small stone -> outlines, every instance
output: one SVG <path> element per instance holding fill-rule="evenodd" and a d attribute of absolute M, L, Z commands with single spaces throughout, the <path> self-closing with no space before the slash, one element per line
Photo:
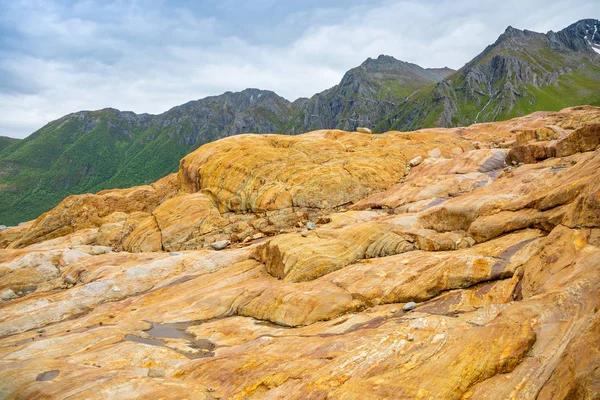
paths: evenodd
<path fill-rule="evenodd" d="M 174 252 L 170 252 L 169 255 L 172 256 L 178 256 L 183 254 L 183 253 L 175 251 Z"/>
<path fill-rule="evenodd" d="M 75 285 L 77 282 L 77 280 L 70 275 L 67 275 L 64 280 L 65 283 L 69 285 Z"/>
<path fill-rule="evenodd" d="M 149 368 L 148 374 L 148 377 L 155 378 L 163 378 L 165 377 L 165 373 L 164 370 L 160 369 L 153 368 Z"/>
<path fill-rule="evenodd" d="M 403 311 L 410 311 L 416 308 L 417 304 L 414 302 L 407 302 L 403 307 Z"/>
<path fill-rule="evenodd" d="M 261 233 L 257 233 L 252 236 L 253 241 L 254 240 L 257 240 L 263 238 L 264 236 L 265 235 Z"/>
<path fill-rule="evenodd" d="M 6 230 L 8 227 L 5 225 L 0 225 L 0 231 Z"/>
<path fill-rule="evenodd" d="M 0 299 L 4 301 L 6 301 L 18 298 L 18 296 L 13 290 L 9 289 L 8 289 L 1 292 L 0 293 Z"/>
<path fill-rule="evenodd" d="M 222 241 L 215 242 L 209 245 L 215 250 L 221 250 L 225 248 L 230 244 L 229 240 L 220 240 Z"/>
<path fill-rule="evenodd" d="M 511 164 L 515 166 L 519 163 L 518 162 L 514 160 L 510 163 L 513 163 Z"/>
<path fill-rule="evenodd" d="M 357 130 L 357 132 L 361 133 L 372 134 L 372 130 L 368 128 L 362 127 L 358 127 Z"/>
<path fill-rule="evenodd" d="M 414 158 L 409 161 L 409 165 L 410 167 L 414 167 L 422 163 L 423 159 L 422 155 Z"/>
<path fill-rule="evenodd" d="M 42 328 L 43 329 L 39 329 L 38 328 L 37 333 L 42 333 L 46 332 L 46 330 Z"/>
<path fill-rule="evenodd" d="M 19 296 L 23 296 L 24 295 L 23 291 L 17 291 L 17 295 Z"/>
<path fill-rule="evenodd" d="M 327 224 L 331 222 L 331 218 L 327 216 L 321 216 L 323 217 L 319 217 L 316 222 L 318 224 Z"/>
<path fill-rule="evenodd" d="M 309 233 L 308 231 L 303 231 L 301 234 L 302 237 L 307 237 Z"/>
<path fill-rule="evenodd" d="M 309 221 L 306 224 L 306 228 L 309 230 L 315 230 L 316 228 L 315 224 L 313 223 L 315 222 Z"/>
<path fill-rule="evenodd" d="M 90 250 L 89 254 L 94 255 L 99 255 L 112 253 L 112 248 L 105 246 L 92 246 Z"/>
<path fill-rule="evenodd" d="M 213 392 L 216 390 L 210 387 L 207 387 L 206 390 L 208 392 Z"/>
<path fill-rule="evenodd" d="M 407 335 L 407 340 L 410 341 L 414 341 L 414 335 L 410 334 Z"/>
<path fill-rule="evenodd" d="M 395 314 L 393 313 L 397 313 L 398 310 L 395 308 L 394 308 L 390 310 L 390 313 Z"/>

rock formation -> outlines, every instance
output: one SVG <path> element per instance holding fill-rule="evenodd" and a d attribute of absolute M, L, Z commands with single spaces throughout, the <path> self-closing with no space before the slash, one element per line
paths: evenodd
<path fill-rule="evenodd" d="M 324 129 L 300 135 L 241 135 L 206 144 L 181 160 L 179 171 L 150 185 L 69 197 L 38 219 L 0 233 L 0 399 L 68 398 L 335 399 L 504 399 L 597 398 L 600 393 L 600 318 L 600 108 L 584 106 L 553 112 L 540 112 L 504 122 L 373 135 Z"/>

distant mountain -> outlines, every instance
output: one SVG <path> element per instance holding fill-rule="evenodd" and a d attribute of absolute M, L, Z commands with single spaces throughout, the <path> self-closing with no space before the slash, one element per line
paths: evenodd
<path fill-rule="evenodd" d="M 600 21 L 589 19 L 580 21 L 556 33 L 551 31 L 545 34 L 508 27 L 495 43 L 489 46 L 479 55 L 455 73 L 448 76 L 435 86 L 421 91 L 398 109 L 397 113 L 383 124 L 381 128 L 405 130 L 424 127 L 441 126 L 462 126 L 474 123 L 501 120 L 523 115 L 539 110 L 555 110 L 578 104 L 600 105 L 600 34 Z"/>
<path fill-rule="evenodd" d="M 272 92 L 253 89 L 248 89 L 238 93 L 228 92 L 222 95 L 190 102 L 159 115 L 138 114 L 111 109 L 77 112 L 54 121 L 9 148 L 10 152 L 0 153 L 0 221 L 5 224 L 13 224 L 35 217 L 51 208 L 67 195 L 86 192 L 94 192 L 107 188 L 128 186 L 153 182 L 158 178 L 176 170 L 180 159 L 187 153 L 205 143 L 227 136 L 251 131 L 268 132 L 277 132 L 290 120 L 293 109 L 286 100 Z"/>
<path fill-rule="evenodd" d="M 350 70 L 346 73 L 340 83 L 332 88 L 317 94 L 301 103 L 300 112 L 296 117 L 293 123 L 294 131 L 298 133 L 310 130 L 332 127 L 347 130 L 354 130 L 359 126 L 374 126 L 391 114 L 411 95 L 419 90 L 436 83 L 455 71 L 449 68 L 425 69 L 417 65 L 397 60 L 389 56 L 382 55 L 375 59 L 369 58 L 358 67 Z"/>
<path fill-rule="evenodd" d="M 359 126 L 371 127 L 376 133 L 392 129 L 409 130 L 437 126 L 459 126 L 479 122 L 500 120 L 527 114 L 537 110 L 558 110 L 565 107 L 583 104 L 600 105 L 600 21 L 590 19 L 580 21 L 558 32 L 538 33 L 509 27 L 496 41 L 458 71 L 447 68 L 428 69 L 383 55 L 366 61 L 346 73 L 339 84 L 314 96 L 291 102 L 270 91 L 252 89 L 210 97 L 184 104 L 159 115 L 138 114 L 110 109 L 77 112 L 51 122 L 25 139 L 17 141 L 0 138 L 0 224 L 13 224 L 33 218 L 53 207 L 67 195 L 149 183 L 177 169 L 180 158 L 205 143 L 244 132 L 295 134 L 316 129 L 334 128 L 354 130 Z"/>
<path fill-rule="evenodd" d="M 125 187 L 152 182 L 177 169 L 179 161 L 184 155 L 204 144 L 224 137 L 247 132 L 264 133 L 280 132 L 294 134 L 313 129 L 336 127 L 355 129 L 359 121 L 367 126 L 382 119 L 411 93 L 418 89 L 437 82 L 450 69 L 428 70 L 384 55 L 375 60 L 370 59 L 346 74 L 340 85 L 307 99 L 290 102 L 270 91 L 249 89 L 236 93 L 231 92 L 186 103 L 159 115 L 139 114 L 111 109 L 77 112 L 50 123 L 9 149 L 10 153 L 0 154 L 0 224 L 13 224 L 34 218 L 53 207 L 66 196 L 77 193 L 94 192 L 108 188 Z M 310 115 L 322 115 L 316 119 Z"/>

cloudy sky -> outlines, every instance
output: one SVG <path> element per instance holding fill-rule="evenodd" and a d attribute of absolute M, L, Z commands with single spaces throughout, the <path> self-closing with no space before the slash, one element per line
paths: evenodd
<path fill-rule="evenodd" d="M 272 90 L 291 100 L 312 95 L 338 83 L 344 72 L 370 57 L 386 54 L 427 67 L 447 66 L 458 69 L 496 39 L 509 26 L 543 32 L 561 29 L 582 18 L 600 18 L 600 3 L 596 0 L 505 0 L 501 1 L 475 0 L 302 0 L 296 1 L 274 0 L 116 0 L 0 0 L 0 136 L 25 137 L 48 122 L 71 112 L 109 107 L 138 112 L 159 113 L 190 100 L 251 87 Z"/>

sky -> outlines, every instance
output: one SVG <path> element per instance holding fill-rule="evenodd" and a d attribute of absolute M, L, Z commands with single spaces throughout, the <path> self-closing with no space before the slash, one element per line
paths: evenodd
<path fill-rule="evenodd" d="M 600 18 L 600 2 L 596 0 L 505 0 L 501 1 L 475 0 L 308 0 L 296 1 L 274 0 L 115 0 L 0 0 L 0 136 L 25 137 L 49 122 L 72 112 L 110 107 L 141 113 L 157 114 L 188 101 L 250 87 L 271 90 L 290 100 L 310 96 L 338 84 L 346 70 L 359 65 L 367 58 L 384 54 L 425 67 L 449 67 L 458 69 L 492 43 L 509 26 L 541 32 L 557 31 L 583 18 Z"/>

